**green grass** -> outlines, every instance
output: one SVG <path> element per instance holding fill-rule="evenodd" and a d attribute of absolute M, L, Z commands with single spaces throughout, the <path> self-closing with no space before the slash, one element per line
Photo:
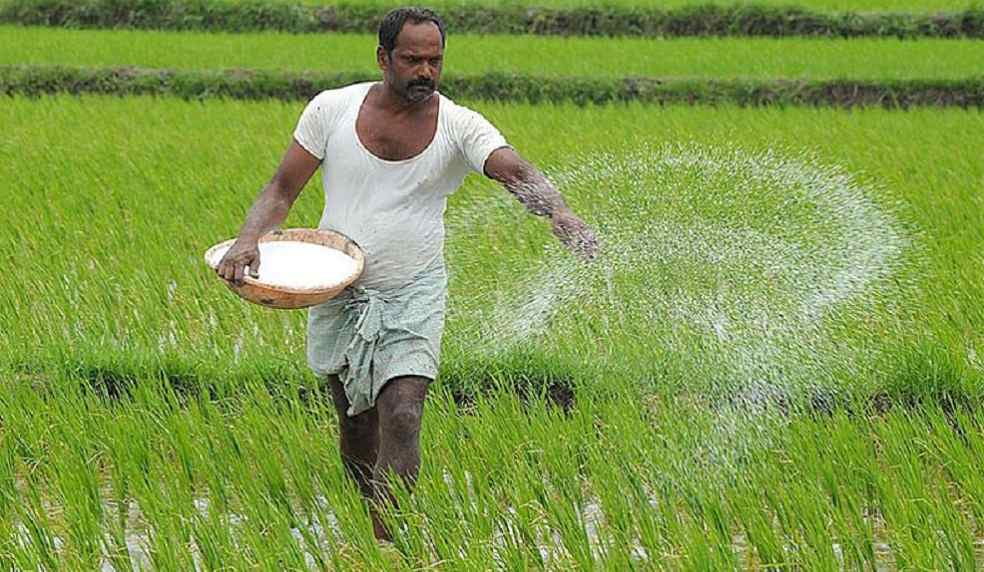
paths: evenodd
<path fill-rule="evenodd" d="M 463 0 L 437 0 L 426 5 L 436 9 L 466 5 L 475 5 L 497 7 L 534 6 L 565 8 L 595 8 L 608 6 L 623 7 L 649 7 L 672 8 L 710 4 L 730 6 L 735 5 L 766 6 L 784 7 L 791 6 L 827 11 L 876 12 L 874 11 L 910 12 L 957 11 L 980 5 L 978 0 L 658 0 L 647 2 L 640 0 L 602 0 L 598 2 L 587 0 L 484 0 L 478 2 L 467 2 Z M 305 0 L 298 2 L 291 0 L 273 0 L 273 2 L 319 6 L 323 5 L 328 6 L 353 2 L 333 2 L 329 0 Z M 358 5 L 378 6 L 382 9 L 404 5 L 394 0 L 359 0 Z"/>
<path fill-rule="evenodd" d="M 984 57 L 984 42 L 969 40 L 924 40 L 866 39 L 844 40 L 806 39 L 685 39 L 661 40 L 489 36 L 450 36 L 445 71 L 460 74 L 479 74 L 489 72 L 516 72 L 546 76 L 613 77 L 637 76 L 693 78 L 898 79 L 952 79 L 981 76 Z M 22 63 L 91 66 L 130 65 L 155 68 L 198 69 L 235 68 L 375 72 L 375 37 L 368 35 L 221 34 L 132 31 L 100 31 L 1 26 L 0 31 L 0 65 Z"/>
<path fill-rule="evenodd" d="M 0 300 L 0 567 L 94 569 L 105 553 L 125 568 L 127 535 L 142 534 L 154 569 L 189 569 L 194 545 L 206 568 L 300 569 L 306 548 L 332 569 L 422 568 L 443 561 L 463 570 L 538 568 L 541 547 L 556 553 L 549 569 L 627 569 L 638 544 L 656 569 L 749 567 L 970 569 L 981 565 L 984 484 L 977 466 L 984 451 L 981 354 L 984 350 L 984 206 L 979 199 L 984 113 L 929 109 L 904 112 L 617 106 L 606 107 L 477 105 L 522 152 L 554 177 L 576 211 L 600 230 L 605 243 L 601 263 L 585 267 L 558 250 L 543 221 L 530 218 L 504 191 L 474 176 L 451 199 L 448 211 L 451 304 L 439 382 L 433 386 L 422 434 L 424 463 L 414 496 L 401 495 L 406 531 L 397 534 L 397 555 L 378 552 L 355 489 L 342 477 L 331 405 L 296 397 L 313 380 L 304 363 L 305 314 L 249 306 L 228 292 L 200 260 L 205 248 L 234 234 L 257 191 L 273 172 L 302 106 L 298 103 L 59 97 L 6 99 L 0 110 L 0 178 L 4 179 Z M 577 399 L 569 415 L 497 390 L 461 409 L 448 394 L 559 384 L 574 384 Z M 323 205 L 317 178 L 302 194 L 285 226 L 314 226 Z M 328 529 L 324 539 L 301 533 L 313 519 Z M 862 269 L 869 273 L 865 288 L 853 287 Z"/>

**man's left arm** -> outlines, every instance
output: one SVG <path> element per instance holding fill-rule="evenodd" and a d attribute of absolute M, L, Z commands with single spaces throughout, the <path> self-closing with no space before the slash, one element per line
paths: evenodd
<path fill-rule="evenodd" d="M 484 165 L 484 172 L 486 176 L 499 182 L 512 194 L 534 215 L 550 217 L 554 235 L 572 252 L 584 259 L 592 259 L 597 255 L 598 247 L 597 238 L 591 228 L 578 217 L 566 204 L 560 193 L 546 177 L 534 166 L 523 158 L 512 147 L 501 147 L 490 154 Z"/>

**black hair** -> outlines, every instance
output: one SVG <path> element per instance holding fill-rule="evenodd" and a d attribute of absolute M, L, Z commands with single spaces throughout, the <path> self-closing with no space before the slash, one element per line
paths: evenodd
<path fill-rule="evenodd" d="M 445 44 L 445 25 L 443 21 L 434 11 L 425 8 L 409 7 L 405 7 L 392 10 L 385 15 L 378 29 L 379 44 L 390 55 L 395 48 L 397 37 L 408 19 L 411 23 L 433 22 L 438 28 L 441 34 L 442 48 Z"/>

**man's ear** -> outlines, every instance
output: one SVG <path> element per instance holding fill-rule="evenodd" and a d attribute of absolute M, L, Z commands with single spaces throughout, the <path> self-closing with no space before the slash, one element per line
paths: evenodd
<path fill-rule="evenodd" d="M 388 54 L 383 46 L 377 46 L 377 64 L 380 69 L 385 71 L 388 65 Z"/>

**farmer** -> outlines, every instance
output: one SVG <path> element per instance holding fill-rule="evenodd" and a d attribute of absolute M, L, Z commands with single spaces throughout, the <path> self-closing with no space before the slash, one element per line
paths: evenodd
<path fill-rule="evenodd" d="M 522 158 L 484 117 L 438 93 L 446 35 L 444 23 L 432 10 L 404 7 L 389 12 L 380 25 L 376 56 L 383 80 L 322 91 L 305 106 L 279 169 L 255 200 L 235 243 L 217 267 L 220 277 L 240 285 L 247 267 L 254 278 L 260 266 L 258 237 L 282 224 L 297 196 L 318 167 L 322 166 L 325 207 L 318 227 L 338 231 L 353 239 L 366 253 L 363 276 L 336 298 L 308 310 L 307 363 L 330 387 L 340 426 L 340 447 L 343 464 L 369 503 L 376 538 L 391 539 L 379 516 L 377 502 L 395 502 L 387 481 L 392 470 L 412 489 L 420 466 L 419 437 L 424 400 L 429 384 L 437 374 L 448 284 L 443 257 L 444 230 L 443 217 L 446 201 L 472 169 L 503 184 L 532 214 L 549 217 L 554 235 L 583 260 L 595 257 L 598 246 L 592 230 L 566 206 L 560 194 L 536 168 Z"/>

